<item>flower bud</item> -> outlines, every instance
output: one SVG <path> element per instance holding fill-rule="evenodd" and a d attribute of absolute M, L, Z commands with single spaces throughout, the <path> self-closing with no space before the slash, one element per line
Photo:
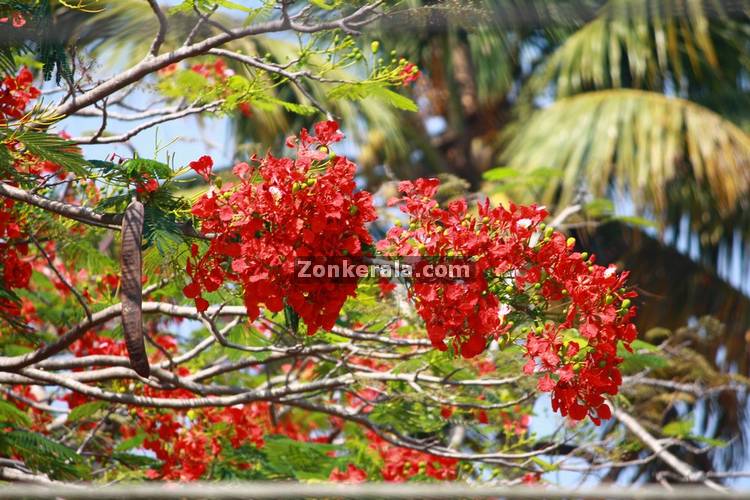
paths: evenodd
<path fill-rule="evenodd" d="M 371 46 L 370 47 L 373 54 L 378 52 L 380 46 L 380 42 L 376 40 L 371 42 Z"/>

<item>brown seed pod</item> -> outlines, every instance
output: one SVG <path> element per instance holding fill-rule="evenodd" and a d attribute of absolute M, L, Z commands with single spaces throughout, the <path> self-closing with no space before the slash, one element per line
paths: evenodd
<path fill-rule="evenodd" d="M 127 350 L 129 355 L 131 366 L 140 376 L 147 377 L 151 374 L 146 352 L 142 327 L 142 252 L 141 248 L 144 217 L 144 208 L 142 203 L 135 199 L 127 206 L 122 223 L 121 270 L 121 288 L 120 295 L 122 306 L 122 322 Z"/>

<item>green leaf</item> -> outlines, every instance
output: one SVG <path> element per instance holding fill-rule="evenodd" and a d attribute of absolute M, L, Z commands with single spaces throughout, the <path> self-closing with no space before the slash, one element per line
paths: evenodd
<path fill-rule="evenodd" d="M 722 448 L 728 446 L 729 443 L 726 440 L 711 438 L 703 436 L 690 435 L 690 439 L 706 444 L 712 447 Z"/>
<path fill-rule="evenodd" d="M 277 105 L 290 112 L 304 116 L 314 115 L 318 111 L 315 107 L 308 105 L 288 102 L 265 94 L 264 94 L 253 97 L 252 103 L 259 108 L 268 111 L 273 111 Z"/>
<path fill-rule="evenodd" d="M 662 428 L 662 433 L 667 436 L 681 438 L 689 435 L 693 427 L 692 421 L 677 421 L 671 422 L 666 425 Z"/>
<path fill-rule="evenodd" d="M 87 419 L 91 417 L 99 411 L 107 407 L 110 403 L 102 401 L 94 401 L 92 402 L 88 402 L 76 407 L 68 414 L 67 421 L 70 422 L 75 422 Z"/>
<path fill-rule="evenodd" d="M 430 411 L 422 403 L 403 400 L 401 399 L 394 399 L 386 403 L 382 403 L 376 406 L 370 414 L 372 421 L 384 426 L 391 427 L 396 430 L 405 433 L 409 433 L 420 432 L 429 433 L 441 431 L 445 428 L 446 424 L 445 420 L 435 411 Z"/>
<path fill-rule="evenodd" d="M 617 347 L 617 355 L 624 359 L 620 367 L 624 373 L 633 373 L 648 369 L 655 369 L 667 367 L 668 362 L 661 353 L 658 347 L 642 340 L 637 339 L 632 342 L 631 346 L 632 352 L 627 350 L 621 342 Z"/>
<path fill-rule="evenodd" d="M 372 88 L 371 94 L 384 100 L 396 108 L 407 111 L 414 112 L 418 111 L 418 106 L 412 99 L 384 87 L 377 86 Z"/>
<path fill-rule="evenodd" d="M 155 178 L 165 179 L 170 177 L 172 173 L 171 167 L 157 160 L 138 158 L 128 160 L 122 164 L 122 168 L 131 176 L 137 176 L 145 173 Z"/>
<path fill-rule="evenodd" d="M 218 0 L 216 3 L 219 5 L 228 9 L 236 10 L 248 13 L 253 12 L 254 9 L 249 7 L 244 6 L 236 2 L 229 0 Z"/>
<path fill-rule="evenodd" d="M 87 176 L 87 167 L 91 167 L 90 163 L 81 156 L 77 145 L 56 135 L 39 132 L 26 129 L 10 131 L 6 128 L 0 127 L 0 141 L 11 136 L 30 153 L 40 159 L 59 165 L 63 170 L 71 172 L 79 176 Z"/>
<path fill-rule="evenodd" d="M 614 205 L 612 201 L 608 199 L 604 198 L 598 198 L 593 200 L 585 205 L 585 212 L 589 215 L 593 217 L 598 217 L 607 216 L 612 214 L 614 210 Z"/>
<path fill-rule="evenodd" d="M 0 453 L 12 453 L 21 457 L 28 466 L 56 477 L 83 480 L 91 473 L 81 456 L 72 449 L 37 433 L 21 430 L 14 430 L 0 434 Z"/>
<path fill-rule="evenodd" d="M 483 176 L 484 179 L 490 181 L 498 181 L 518 177 L 520 173 L 517 168 L 511 167 L 506 167 L 497 167 L 489 170 L 484 173 Z"/>
<path fill-rule="evenodd" d="M 32 421 L 28 415 L 9 402 L 4 400 L 0 400 L 0 422 L 5 422 L 28 427 L 32 425 Z"/>
<path fill-rule="evenodd" d="M 310 3 L 322 9 L 327 10 L 333 10 L 338 2 L 334 2 L 334 4 L 330 5 L 324 0 L 310 0 Z"/>
<path fill-rule="evenodd" d="M 657 222 L 652 220 L 637 216 L 616 216 L 611 218 L 611 220 L 615 220 L 631 225 L 644 228 L 651 227 L 658 227 Z"/>
<path fill-rule="evenodd" d="M 648 342 L 644 341 L 640 339 L 635 339 L 631 344 L 631 348 L 636 351 L 645 350 L 653 352 L 659 351 L 659 347 Z"/>
<path fill-rule="evenodd" d="M 101 170 L 105 173 L 109 173 L 117 169 L 118 165 L 113 162 L 93 159 L 94 160 L 86 160 L 95 168 Z"/>
<path fill-rule="evenodd" d="M 554 471 L 558 469 L 557 465 L 553 464 L 550 463 L 544 460 L 539 457 L 536 456 L 531 458 L 531 460 L 542 468 L 544 472 L 549 472 Z"/>
<path fill-rule="evenodd" d="M 143 443 L 147 437 L 145 433 L 139 433 L 132 437 L 119 443 L 114 449 L 118 452 L 123 452 L 129 450 L 140 447 Z"/>
<path fill-rule="evenodd" d="M 277 471 L 301 480 L 327 480 L 333 468 L 337 466 L 340 460 L 334 457 L 330 457 L 328 453 L 332 451 L 340 451 L 340 446 L 304 442 L 293 440 L 285 436 L 274 435 L 267 438 L 263 449 L 268 459 L 269 465 Z"/>

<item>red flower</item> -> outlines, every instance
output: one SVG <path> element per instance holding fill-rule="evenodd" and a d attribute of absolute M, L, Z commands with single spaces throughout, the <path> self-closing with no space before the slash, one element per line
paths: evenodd
<path fill-rule="evenodd" d="M 538 473 L 526 473 L 522 478 L 522 483 L 529 486 L 537 484 L 540 480 L 540 474 Z"/>
<path fill-rule="evenodd" d="M 25 67 L 23 66 L 16 77 L 9 76 L 3 79 L 0 85 L 0 124 L 6 123 L 6 116 L 17 119 L 22 117 L 29 102 L 40 95 L 40 91 L 32 85 L 33 79 L 33 74 Z"/>
<path fill-rule="evenodd" d="M 418 474 L 422 469 L 427 476 L 440 480 L 456 480 L 458 459 L 437 456 L 411 449 L 394 446 L 385 441 L 372 431 L 368 431 L 366 435 L 370 442 L 370 448 L 379 453 L 384 463 L 381 473 L 383 479 L 387 481 L 403 482 Z"/>
<path fill-rule="evenodd" d="M 415 64 L 411 62 L 407 62 L 402 69 L 399 75 L 402 85 L 406 85 L 410 84 L 414 82 L 421 76 L 421 72 Z"/>
<path fill-rule="evenodd" d="M 242 102 L 238 104 L 238 108 L 243 116 L 248 117 L 252 116 L 252 109 L 249 103 L 247 102 Z"/>
<path fill-rule="evenodd" d="M 477 215 L 469 214 L 465 200 L 457 200 L 442 209 L 434 199 L 439 185 L 435 178 L 398 183 L 402 197 L 390 201 L 389 205 L 401 204 L 401 210 L 410 216 L 409 229 L 394 226 L 377 246 L 380 251 L 392 256 L 469 256 L 475 270 L 473 279 L 440 282 L 426 279 L 415 273 L 409 290 L 434 346 L 441 350 L 451 349 L 467 358 L 482 353 L 491 340 L 498 339 L 513 327 L 505 319 L 517 313 L 509 304 L 535 302 L 535 315 L 543 319 L 547 308 L 555 305 L 568 313 L 561 322 L 539 320 L 526 336 L 526 354 L 529 358 L 523 370 L 529 375 L 538 374 L 538 390 L 552 392 L 552 409 L 574 419 L 589 417 L 597 424 L 611 415 L 604 397 L 616 394 L 622 380 L 617 365 L 623 361 L 616 354 L 619 341 L 627 348 L 637 335 L 632 320 L 636 309 L 629 303 L 635 293 L 624 288 L 627 273 L 617 273 L 615 268 L 595 265 L 592 258 L 584 258 L 563 235 L 539 226 L 548 213 L 534 206 L 490 207 L 488 201 L 479 205 Z M 581 336 L 579 343 L 563 337 L 571 332 Z"/>
<path fill-rule="evenodd" d="M 136 193 L 150 193 L 156 191 L 159 187 L 158 181 L 147 174 L 143 174 L 142 179 L 135 181 L 136 185 Z"/>
<path fill-rule="evenodd" d="M 210 156 L 204 155 L 197 160 L 190 162 L 189 166 L 197 173 L 207 182 L 209 181 L 213 166 L 213 161 Z"/>
<path fill-rule="evenodd" d="M 321 327 L 328 329 L 332 327 L 346 299 L 355 293 L 357 283 L 298 282 L 295 272 L 295 258 L 307 256 L 326 256 L 361 255 L 363 247 L 371 243 L 371 237 L 364 224 L 376 218 L 369 193 L 355 191 L 355 165 L 345 158 L 329 155 L 318 150 L 319 145 L 339 140 L 341 135 L 335 122 L 325 122 L 314 127 L 316 135 L 312 136 L 303 131 L 298 142 L 296 138 L 289 142 L 297 146 L 297 158 L 277 158 L 270 155 L 262 159 L 252 158 L 258 164 L 252 167 L 245 163 L 237 164 L 232 171 L 240 178 L 240 185 L 225 188 L 219 193 L 209 192 L 200 199 L 191 212 L 202 221 L 202 230 L 215 235 L 206 254 L 188 263 L 188 273 L 200 289 L 186 289 L 186 295 L 216 290 L 226 278 L 241 283 L 244 289 L 245 304 L 251 317 L 258 316 L 261 304 L 271 311 L 280 311 L 286 302 L 304 321 L 311 335 Z"/>
<path fill-rule="evenodd" d="M 330 481 L 354 483 L 359 483 L 367 481 L 367 476 L 366 472 L 358 468 L 352 464 L 348 464 L 346 470 L 342 471 L 338 468 L 334 469 L 329 476 Z"/>
<path fill-rule="evenodd" d="M 343 134 L 339 131 L 339 126 L 337 122 L 333 121 L 318 122 L 314 127 L 315 135 L 320 144 L 328 145 L 328 144 L 340 141 L 343 138 Z"/>
<path fill-rule="evenodd" d="M 380 291 L 381 297 L 385 297 L 389 295 L 396 289 L 397 285 L 386 278 L 381 278 L 378 280 L 378 284 Z"/>
<path fill-rule="evenodd" d="M 20 12 L 15 12 L 12 17 L 12 25 L 14 28 L 18 28 L 22 27 L 26 24 L 26 20 Z"/>
<path fill-rule="evenodd" d="M 26 24 L 26 20 L 21 13 L 16 11 L 12 15 L 12 26 L 15 28 L 21 28 Z M 0 18 L 0 23 L 7 23 L 9 18 L 8 17 Z"/>

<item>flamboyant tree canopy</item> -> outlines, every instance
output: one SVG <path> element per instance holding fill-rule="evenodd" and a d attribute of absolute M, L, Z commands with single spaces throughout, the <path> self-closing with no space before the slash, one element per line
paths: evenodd
<path fill-rule="evenodd" d="M 29 2 L 0 1 L 0 202 L 0 434 L 1 480 L 126 480 L 271 479 L 365 481 L 496 479 L 512 483 L 553 480 L 551 472 L 589 473 L 662 458 L 683 479 L 694 470 L 667 450 L 629 411 L 644 395 L 628 389 L 641 384 L 662 389 L 681 348 L 664 349 L 638 338 L 634 287 L 616 264 L 601 265 L 559 228 L 567 216 L 553 218 L 542 205 L 491 202 L 485 195 L 455 196 L 436 177 L 391 176 L 380 186 L 369 186 L 350 147 L 367 127 L 399 123 L 397 116 L 416 114 L 415 88 L 426 76 L 408 56 L 366 31 L 407 8 L 399 2 L 265 1 L 251 8 L 234 1 L 186 1 L 167 7 L 156 2 L 55 2 L 40 0 Z M 175 158 L 176 143 L 137 148 L 132 141 L 162 124 L 177 123 L 211 136 L 192 116 L 245 124 L 257 146 L 224 165 L 206 148 L 185 162 Z M 324 276 L 301 280 L 299 261 L 338 262 L 346 258 L 380 268 L 381 275 L 342 280 Z M 443 279 L 421 273 L 426 266 L 468 266 L 470 275 Z M 75 138 L 65 131 L 83 119 L 94 120 L 94 130 Z M 125 52 L 118 52 L 110 39 L 116 27 L 128 27 Z M 392 272 L 401 261 L 416 263 L 408 276 Z"/>

